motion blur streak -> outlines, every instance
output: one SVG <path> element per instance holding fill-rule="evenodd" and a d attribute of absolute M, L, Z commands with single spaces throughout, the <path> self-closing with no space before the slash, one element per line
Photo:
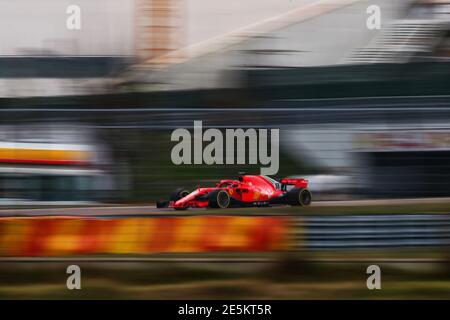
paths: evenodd
<path fill-rule="evenodd" d="M 417 248 L 426 246 L 437 247 L 450 245 L 450 214 L 432 215 L 391 215 L 363 216 L 355 215 L 311 217 L 285 217 L 197 216 L 130 218 L 37 217 L 33 218 L 0 218 L 0 256 L 44 257 L 49 256 L 65 256 L 85 254 L 132 254 L 230 252 L 261 252 L 295 250 L 314 250 L 323 249 L 408 247 Z"/>
<path fill-rule="evenodd" d="M 35 218 L 0 218 L 0 256 L 52 256 L 88 254 L 138 254 L 159 253 L 244 252 L 251 252 L 274 251 L 287 249 L 288 245 L 287 219 L 278 217 L 232 217 L 209 216 L 205 217 L 175 217 L 106 219 L 69 217 Z"/>
<path fill-rule="evenodd" d="M 450 260 L 450 0 L 74 0 L 0 0 L 0 298 L 75 298 L 74 292 L 65 292 L 55 268 L 71 261 L 83 268 L 83 298 L 251 298 L 449 298 L 450 265 L 426 262 Z M 219 180 L 234 180 L 244 171 L 248 176 L 260 172 L 261 163 L 252 164 L 251 157 L 262 148 L 244 138 L 245 161 L 206 161 L 201 152 L 212 149 L 212 142 L 195 137 L 182 152 L 195 160 L 193 165 L 171 162 L 172 131 L 184 128 L 190 132 L 196 119 L 205 130 L 214 129 L 219 138 L 229 129 L 273 129 L 280 133 L 276 145 L 279 172 L 272 176 L 275 187 L 288 188 L 279 178 L 307 178 L 313 201 L 310 206 L 297 206 L 291 193 L 289 206 L 257 201 L 255 207 L 215 209 L 214 194 L 197 195 L 190 204 L 210 206 L 177 211 L 164 207 L 199 188 L 214 188 Z M 367 290 L 365 269 L 374 259 L 406 262 L 382 267 L 383 290 Z M 221 193 L 226 205 L 236 201 L 236 194 L 250 194 L 247 188 Z M 361 265 L 314 264 L 310 261 L 350 261 L 361 261 Z M 110 259 L 111 263 L 84 265 L 82 259 Z M 229 152 L 218 143 L 213 155 L 219 160 Z M 165 263 L 127 263 L 128 259 Z M 68 13 L 68 6 L 79 6 L 78 12 Z M 263 270 L 257 259 L 269 259 Z M 266 150 L 275 150 L 270 140 Z M 243 266 L 237 261 L 255 261 Z"/>

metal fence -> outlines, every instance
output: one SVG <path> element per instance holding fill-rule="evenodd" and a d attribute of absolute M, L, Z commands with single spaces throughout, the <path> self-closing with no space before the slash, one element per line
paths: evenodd
<path fill-rule="evenodd" d="M 229 214 L 225 212 L 221 215 L 195 215 L 122 217 L 78 216 L 6 217 L 0 219 L 0 257 L 39 257 L 93 255 L 105 254 L 119 257 L 128 254 L 141 255 L 170 253 L 177 254 L 220 253 L 231 252 L 244 254 L 254 252 L 302 251 L 307 250 L 390 248 L 445 246 L 450 246 L 450 214 L 355 215 L 331 216 L 310 216 L 278 215 L 250 216 L 243 214 Z"/>
<path fill-rule="evenodd" d="M 295 219 L 294 226 L 294 237 L 297 249 L 311 249 L 315 250 L 324 249 L 367 248 L 409 247 L 440 246 L 450 245 L 450 214 L 420 214 L 416 215 L 404 214 L 402 215 L 358 215 L 336 216 L 306 217 Z"/>

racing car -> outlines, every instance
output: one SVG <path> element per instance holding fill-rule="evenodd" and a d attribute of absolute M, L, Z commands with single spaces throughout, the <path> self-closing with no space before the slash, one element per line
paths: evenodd
<path fill-rule="evenodd" d="M 311 204 L 312 196 L 308 188 L 308 180 L 301 178 L 284 178 L 279 181 L 264 175 L 252 175 L 240 174 L 237 180 L 222 180 L 214 187 L 200 187 L 191 192 L 183 188 L 176 189 L 172 194 L 169 201 L 161 201 L 157 202 L 157 207 L 162 208 L 166 207 L 173 208 L 177 210 L 184 210 L 190 208 L 198 208 L 202 207 L 215 208 L 244 207 L 267 206 L 274 204 L 287 204 L 293 206 L 307 206 Z"/>

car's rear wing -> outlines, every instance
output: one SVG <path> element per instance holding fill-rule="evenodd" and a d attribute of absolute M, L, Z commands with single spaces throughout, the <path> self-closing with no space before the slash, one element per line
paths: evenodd
<path fill-rule="evenodd" d="M 283 186 L 292 185 L 298 188 L 307 188 L 308 186 L 309 181 L 307 179 L 299 178 L 284 178 L 280 181 Z"/>

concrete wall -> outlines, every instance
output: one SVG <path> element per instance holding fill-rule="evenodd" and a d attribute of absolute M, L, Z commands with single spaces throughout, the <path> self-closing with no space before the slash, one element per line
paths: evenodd
<path fill-rule="evenodd" d="M 257 36 L 245 38 L 244 34 L 243 41 L 226 46 L 227 41 L 233 42 L 239 36 L 229 37 L 217 42 L 211 43 L 210 48 L 220 48 L 198 56 L 179 64 L 171 66 L 159 72 L 145 74 L 149 82 L 163 83 L 166 89 L 187 89 L 221 87 L 236 87 L 240 85 L 239 79 L 232 76 L 228 71 L 244 67 L 299 67 L 333 65 L 345 63 L 345 59 L 353 50 L 365 47 L 373 38 L 379 30 L 368 30 L 366 26 L 366 20 L 368 16 L 366 12 L 367 7 L 375 2 L 362 0 L 343 2 L 348 4 L 332 11 L 327 11 L 323 5 L 310 0 L 310 5 L 320 14 L 312 15 L 309 5 L 305 6 L 304 14 L 298 13 L 298 22 L 290 21 L 293 17 L 287 16 L 288 22 L 286 26 L 269 32 L 263 32 Z M 382 9 L 382 22 L 384 27 L 395 19 L 403 17 L 410 0 L 399 1 L 381 0 L 376 3 Z M 265 29 L 264 24 L 257 29 Z"/>

